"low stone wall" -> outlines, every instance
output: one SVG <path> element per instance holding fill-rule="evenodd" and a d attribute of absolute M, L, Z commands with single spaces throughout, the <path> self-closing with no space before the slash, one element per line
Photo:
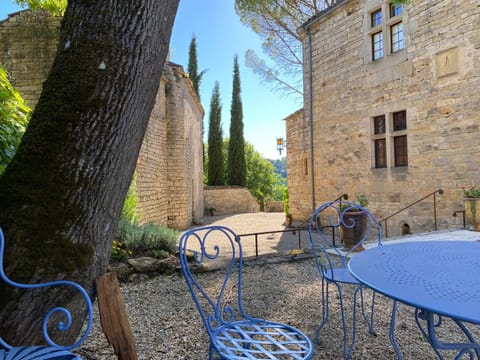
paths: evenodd
<path fill-rule="evenodd" d="M 237 186 L 210 186 L 208 187 L 204 187 L 204 203 L 205 215 L 219 215 L 228 214 L 249 213 L 260 212 L 260 206 L 251 193 L 245 188 Z"/>
<path fill-rule="evenodd" d="M 266 208 L 265 211 L 268 212 L 283 212 L 284 210 L 284 203 L 283 201 L 279 201 L 267 200 L 266 204 Z"/>

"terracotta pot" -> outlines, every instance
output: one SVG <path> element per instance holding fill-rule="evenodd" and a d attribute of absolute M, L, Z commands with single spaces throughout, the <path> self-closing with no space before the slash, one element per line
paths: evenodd
<path fill-rule="evenodd" d="M 285 220 L 285 223 L 286 227 L 290 227 L 292 226 L 293 218 L 291 216 L 287 216 Z"/>
<path fill-rule="evenodd" d="M 342 239 L 344 246 L 343 250 L 348 251 L 350 250 L 363 239 L 366 233 L 368 225 L 367 221 L 367 217 L 365 213 L 360 211 L 348 212 L 344 213 L 343 219 L 343 223 L 341 227 L 342 231 Z M 362 245 L 356 247 L 354 251 L 363 251 L 364 249 Z M 346 227 L 351 225 L 356 224 L 352 227 Z"/>
<path fill-rule="evenodd" d="M 470 229 L 468 230 L 475 231 L 480 231 L 480 198 L 464 198 L 465 213 L 468 224 L 471 225 Z"/>

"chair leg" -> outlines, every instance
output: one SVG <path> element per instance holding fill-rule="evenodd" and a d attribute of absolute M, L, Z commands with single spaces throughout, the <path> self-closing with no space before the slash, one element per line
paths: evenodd
<path fill-rule="evenodd" d="M 376 294 L 373 290 L 372 295 L 372 302 L 370 306 L 370 315 L 368 319 L 365 309 L 365 305 L 363 293 L 364 289 L 363 285 L 360 289 L 361 306 L 362 316 L 364 320 L 367 325 L 369 334 L 372 335 L 376 336 L 375 332 L 374 331 L 374 312 L 375 298 Z"/>
<path fill-rule="evenodd" d="M 361 313 L 363 318 L 367 325 L 369 334 L 374 335 L 373 327 L 374 315 L 375 293 L 374 291 L 372 295 L 372 303 L 370 306 L 370 316 L 368 316 L 365 310 L 365 306 L 363 294 L 363 287 L 360 286 L 356 288 L 354 292 L 353 312 L 352 332 L 350 342 L 347 333 L 347 328 L 344 305 L 343 302 L 343 293 L 341 287 L 338 283 L 332 283 L 337 287 L 343 332 L 343 347 L 344 359 L 346 360 L 350 359 L 354 346 L 356 335 L 356 308 L 359 295 L 360 297 Z M 317 328 L 314 341 L 319 344 L 320 337 L 320 333 L 327 323 L 329 314 L 329 288 L 330 282 L 326 281 L 322 278 L 322 322 Z"/>
<path fill-rule="evenodd" d="M 314 342 L 318 344 L 320 339 L 320 333 L 323 328 L 327 323 L 328 322 L 329 302 L 329 285 L 327 281 L 326 282 L 324 278 L 322 278 L 322 321 L 316 330 Z"/>
<path fill-rule="evenodd" d="M 343 293 L 339 284 L 335 283 L 338 291 L 339 297 L 339 302 L 342 322 L 343 334 L 343 349 L 344 359 L 347 360 L 349 359 L 354 345 L 355 337 L 355 306 L 354 311 L 352 339 L 351 345 L 349 346 L 347 352 L 347 340 L 348 342 L 347 329 L 345 315 L 345 310 L 343 304 Z M 354 306 L 355 302 L 356 293 L 354 296 Z"/>

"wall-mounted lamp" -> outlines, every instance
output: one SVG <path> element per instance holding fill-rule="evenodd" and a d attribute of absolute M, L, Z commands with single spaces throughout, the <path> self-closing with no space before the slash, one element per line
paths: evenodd
<path fill-rule="evenodd" d="M 277 137 L 277 150 L 281 156 L 283 149 L 285 149 L 286 145 L 286 140 L 285 140 L 281 137 Z"/>

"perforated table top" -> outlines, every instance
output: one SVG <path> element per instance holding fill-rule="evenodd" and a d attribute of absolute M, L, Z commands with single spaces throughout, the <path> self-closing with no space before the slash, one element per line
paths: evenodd
<path fill-rule="evenodd" d="M 462 241 L 427 241 L 425 242 L 412 242 L 387 245 L 367 250 L 353 256 L 348 265 L 354 277 L 367 286 L 387 296 L 412 306 L 438 314 L 473 323 L 480 323 L 480 242 Z"/>

